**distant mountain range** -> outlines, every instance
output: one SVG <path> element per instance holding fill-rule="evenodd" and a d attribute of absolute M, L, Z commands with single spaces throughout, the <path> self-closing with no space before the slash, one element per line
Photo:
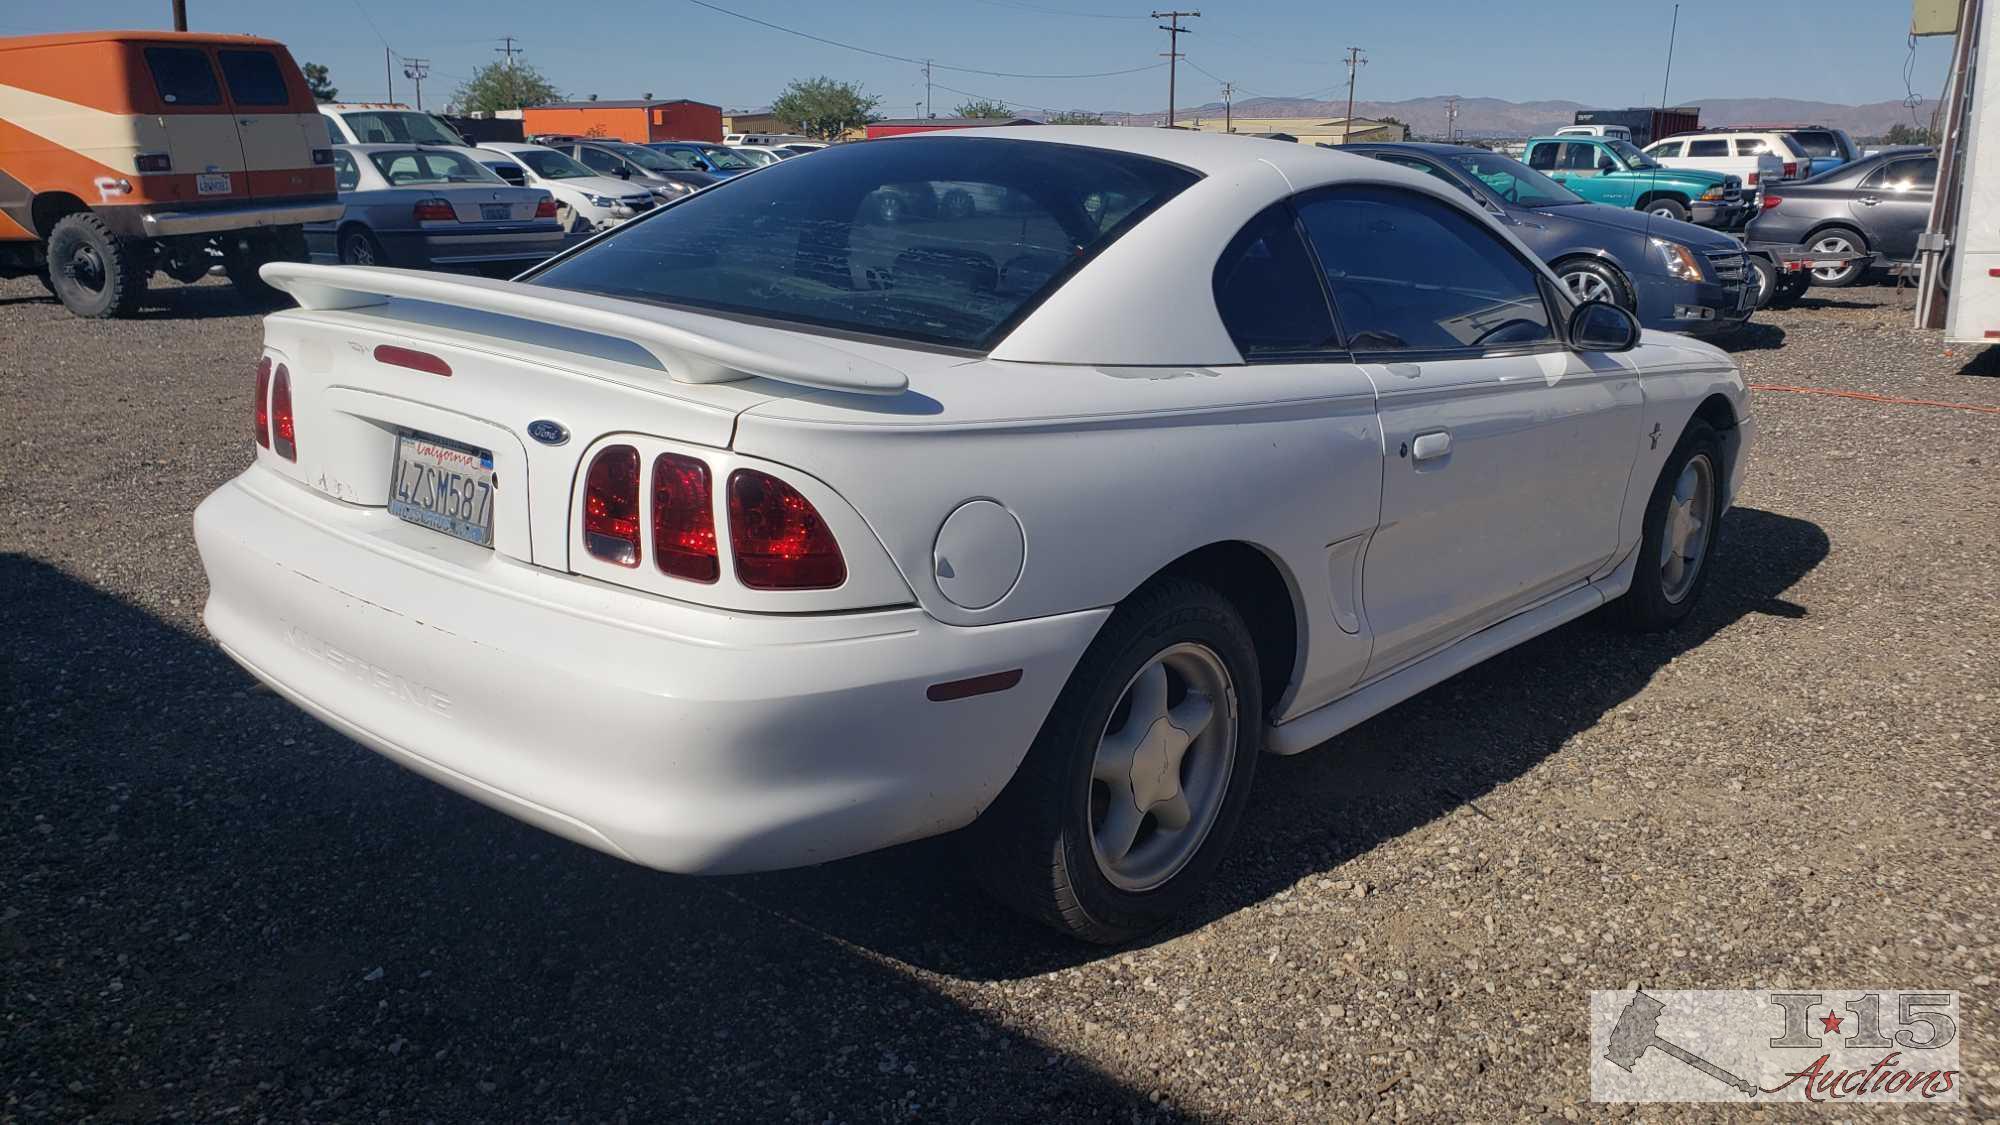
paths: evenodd
<path fill-rule="evenodd" d="M 1703 124 L 1770 123 L 1810 123 L 1842 128 L 1857 137 L 1878 137 L 1896 123 L 1912 124 L 1913 111 L 1898 100 L 1855 105 L 1777 98 L 1678 99 L 1675 104 L 1700 107 Z M 1460 96 L 1457 126 L 1460 135 L 1478 137 L 1522 137 L 1545 133 L 1574 122 L 1574 113 L 1581 108 L 1623 108 L 1563 100 L 1514 102 L 1493 98 Z M 1446 132 L 1448 96 L 1436 96 L 1394 101 L 1356 101 L 1355 116 L 1376 119 L 1389 115 L 1409 125 L 1414 135 L 1441 136 Z M 1304 117 L 1334 118 L 1347 113 L 1346 99 L 1252 98 L 1234 102 L 1233 113 L 1238 118 Z M 1219 101 L 1196 107 L 1181 106 L 1178 117 L 1182 123 L 1223 117 L 1224 107 Z M 1159 125 L 1163 113 L 1103 112 L 1107 121 L 1138 125 Z M 1927 100 L 1914 111 L 1916 121 L 1927 125 L 1934 104 Z"/>

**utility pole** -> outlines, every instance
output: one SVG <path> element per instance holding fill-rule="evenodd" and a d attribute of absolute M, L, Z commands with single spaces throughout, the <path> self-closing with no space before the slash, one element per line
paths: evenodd
<path fill-rule="evenodd" d="M 414 81 L 416 90 L 416 109 L 422 110 L 421 82 L 428 75 L 428 59 L 409 58 L 405 60 L 404 75 Z"/>
<path fill-rule="evenodd" d="M 390 103 L 394 103 L 393 82 L 393 74 L 392 51 L 385 43 L 385 81 L 387 85 L 387 96 L 385 100 Z"/>
<path fill-rule="evenodd" d="M 934 118 L 935 114 L 932 99 L 932 65 L 931 60 L 927 59 L 924 64 L 923 69 L 926 86 L 926 95 L 923 108 L 923 116 Z"/>
<path fill-rule="evenodd" d="M 1451 96 L 1447 103 L 1447 143 L 1456 143 L 1456 121 L 1458 114 L 1460 100 L 1458 96 Z"/>
<path fill-rule="evenodd" d="M 1169 24 L 1158 25 L 1159 29 L 1170 31 L 1170 50 L 1164 54 L 1169 60 L 1169 90 L 1168 109 L 1165 126 L 1169 128 L 1174 126 L 1176 91 L 1176 74 L 1177 60 L 1182 56 L 1178 49 L 1178 35 L 1185 33 L 1191 34 L 1191 30 L 1181 26 L 1180 21 L 1184 18 L 1198 18 L 1201 14 L 1198 10 L 1190 11 L 1155 11 L 1151 13 L 1152 19 L 1169 18 Z"/>
<path fill-rule="evenodd" d="M 184 32 L 188 30 L 186 0 L 173 0 L 172 7 L 174 30 L 178 32 Z"/>
<path fill-rule="evenodd" d="M 1225 133 L 1233 133 L 1232 97 L 1234 86 L 1233 82 L 1223 82 L 1222 87 L 1222 93 L 1225 104 Z"/>
<path fill-rule="evenodd" d="M 1342 145 L 1351 142 L 1356 77 L 1359 65 L 1366 65 L 1368 61 L 1362 54 L 1362 47 L 1349 46 L 1346 63 L 1349 73 L 1347 107 L 1346 117 L 1343 124 Z"/>
<path fill-rule="evenodd" d="M 508 35 L 502 37 L 504 47 L 493 49 L 498 53 L 502 53 L 506 56 L 507 100 L 509 110 L 521 108 L 518 104 L 519 99 L 516 87 L 514 68 L 514 55 L 520 52 L 513 47 L 516 37 Z"/>

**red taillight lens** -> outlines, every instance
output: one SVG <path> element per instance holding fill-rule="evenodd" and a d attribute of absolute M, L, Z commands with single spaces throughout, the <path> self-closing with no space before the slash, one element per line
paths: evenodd
<path fill-rule="evenodd" d="M 556 218 L 558 214 L 557 206 L 552 197 L 544 196 L 537 205 L 534 217 L 538 219 L 545 218 Z"/>
<path fill-rule="evenodd" d="M 375 361 L 388 365 L 398 366 L 444 377 L 450 377 L 453 371 L 445 360 L 433 354 L 391 345 L 379 345 L 372 352 Z"/>
<path fill-rule="evenodd" d="M 1785 162 L 1783 165 L 1783 176 L 1790 179 L 1796 175 L 1798 165 L 1794 162 Z"/>
<path fill-rule="evenodd" d="M 413 216 L 416 221 L 456 221 L 456 212 L 447 200 L 439 198 L 418 201 L 413 207 Z"/>
<path fill-rule="evenodd" d="M 586 474 L 584 502 L 584 538 L 586 549 L 592 556 L 625 567 L 638 567 L 641 557 L 639 513 L 640 456 L 633 446 L 620 445 L 606 448 L 594 457 Z"/>
<path fill-rule="evenodd" d="M 1746 183 L 1749 186 L 1756 186 L 1760 181 L 1760 173 L 1756 172 L 1749 172 Z"/>
<path fill-rule="evenodd" d="M 728 485 L 728 520 L 737 576 L 745 586 L 761 589 L 819 589 L 840 586 L 846 578 L 845 565 L 836 540 L 812 504 L 791 485 L 757 470 L 739 469 L 731 475 Z"/>
<path fill-rule="evenodd" d="M 294 412 L 287 368 L 282 363 L 276 367 L 270 396 L 273 427 L 273 448 L 276 453 L 288 460 L 297 461 L 297 455 Z"/>
<path fill-rule="evenodd" d="M 675 454 L 665 454 L 656 459 L 653 474 L 652 520 L 657 565 L 664 574 L 710 584 L 718 579 L 719 566 L 709 467 L 700 460 Z"/>
<path fill-rule="evenodd" d="M 1783 201 L 1783 197 L 1767 193 L 1762 197 L 1761 204 L 1762 210 L 1767 211 L 1777 208 Z"/>
<path fill-rule="evenodd" d="M 268 357 L 262 357 L 256 369 L 255 429 L 254 434 L 257 445 L 267 448 L 271 447 L 270 424 L 270 399 L 272 364 Z"/>

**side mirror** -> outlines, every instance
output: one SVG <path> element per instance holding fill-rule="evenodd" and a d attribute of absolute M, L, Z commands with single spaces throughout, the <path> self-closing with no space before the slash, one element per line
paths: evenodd
<path fill-rule="evenodd" d="M 621 163 L 616 167 L 616 174 L 622 179 L 630 179 L 632 175 L 631 169 L 628 166 Z"/>
<path fill-rule="evenodd" d="M 1622 307 L 1601 300 L 1586 302 L 1574 310 L 1568 322 L 1568 336 L 1572 347 L 1578 351 L 1615 353 L 1630 350 L 1638 345 L 1641 329 L 1636 317 Z"/>

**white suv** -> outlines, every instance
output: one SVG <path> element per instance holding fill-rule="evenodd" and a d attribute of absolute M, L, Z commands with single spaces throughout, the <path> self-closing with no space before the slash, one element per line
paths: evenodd
<path fill-rule="evenodd" d="M 1768 184 L 1805 178 L 1810 173 L 1810 157 L 1799 151 L 1784 134 L 1775 132 L 1706 132 L 1683 134 L 1657 141 L 1643 151 L 1667 167 L 1697 169 L 1737 175 L 1745 186 L 1760 191 Z"/>

